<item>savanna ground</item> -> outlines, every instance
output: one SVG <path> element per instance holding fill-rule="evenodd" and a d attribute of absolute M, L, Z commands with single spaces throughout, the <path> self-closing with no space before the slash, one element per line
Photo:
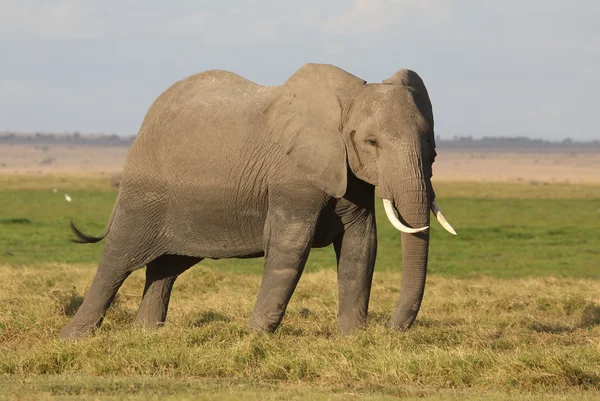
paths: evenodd
<path fill-rule="evenodd" d="M 313 251 L 280 329 L 273 336 L 247 332 L 246 323 L 258 290 L 262 260 L 206 260 L 182 275 L 175 284 L 167 324 L 161 330 L 147 331 L 131 326 L 143 290 L 144 270 L 136 271 L 125 283 L 97 335 L 75 342 L 58 341 L 57 332 L 70 320 L 91 281 L 104 244 L 78 245 L 69 243 L 68 223 L 74 219 L 85 231 L 96 235 L 103 230 L 116 195 L 107 178 L 13 175 L 0 175 L 0 400 L 193 399 L 342 399 L 564 400 L 600 399 L 600 184 L 513 182 L 437 182 L 438 202 L 460 235 L 450 237 L 435 221 L 432 225 L 429 275 L 423 306 L 414 328 L 402 334 L 383 327 L 396 302 L 400 285 L 400 239 L 378 208 L 379 248 L 367 330 L 341 338 L 336 331 L 337 302 L 334 253 L 330 248 Z M 67 192 L 73 201 L 64 200 Z"/>

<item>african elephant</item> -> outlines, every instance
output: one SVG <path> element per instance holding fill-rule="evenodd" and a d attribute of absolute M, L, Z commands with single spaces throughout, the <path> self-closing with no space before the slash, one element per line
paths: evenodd
<path fill-rule="evenodd" d="M 435 151 L 432 107 L 422 79 L 413 71 L 403 69 L 381 84 L 370 84 L 333 65 L 306 64 L 280 86 L 262 87 L 228 71 L 206 71 L 179 81 L 160 95 L 150 108 L 127 157 L 115 205 L 105 232 L 99 238 L 86 235 L 71 225 L 81 244 L 107 240 L 99 266 L 85 299 L 71 322 L 61 330 L 61 338 L 77 337 L 99 326 L 119 287 L 131 272 L 146 265 L 146 283 L 136 322 L 146 326 L 158 326 L 165 321 L 171 291 L 177 276 L 203 259 L 264 257 L 264 273 L 249 325 L 251 329 L 270 332 L 278 328 L 312 247 L 333 245 L 337 256 L 339 301 L 338 326 L 343 334 L 365 325 L 377 245 L 375 216 L 375 186 L 379 187 L 387 216 L 394 226 L 402 231 L 403 269 L 400 297 L 389 325 L 402 330 L 409 328 L 416 318 L 423 297 L 428 257 L 430 208 L 449 231 L 453 231 L 436 207 L 431 181 Z"/>

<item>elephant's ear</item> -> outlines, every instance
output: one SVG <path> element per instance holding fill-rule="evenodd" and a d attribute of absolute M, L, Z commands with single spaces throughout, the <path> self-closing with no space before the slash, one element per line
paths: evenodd
<path fill-rule="evenodd" d="M 388 84 L 401 85 L 411 87 L 416 91 L 415 102 L 419 110 L 429 123 L 432 134 L 432 142 L 435 148 L 435 138 L 433 134 L 434 122 L 432 106 L 428 92 L 422 79 L 416 72 L 408 69 L 403 69 L 398 71 L 391 77 L 389 79 L 383 80 L 383 83 Z"/>
<path fill-rule="evenodd" d="M 279 92 L 265 110 L 268 128 L 271 138 L 282 147 L 285 152 L 313 184 L 333 197 L 340 198 L 345 194 L 347 182 L 347 156 L 342 134 L 342 120 L 348 106 L 348 94 L 352 93 L 352 86 L 363 85 L 364 81 L 336 67 L 329 65 L 307 64 L 290 77 L 280 88 Z"/>

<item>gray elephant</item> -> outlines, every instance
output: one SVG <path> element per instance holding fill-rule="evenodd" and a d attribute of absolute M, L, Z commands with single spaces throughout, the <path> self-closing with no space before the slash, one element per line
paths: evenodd
<path fill-rule="evenodd" d="M 402 233 L 403 274 L 400 297 L 389 325 L 402 330 L 409 328 L 416 318 L 423 297 L 428 257 L 430 208 L 449 231 L 454 232 L 435 205 L 431 179 L 435 154 L 432 107 L 425 86 L 415 71 L 400 70 L 382 84 L 370 84 L 332 65 L 305 64 L 281 86 L 264 87 L 225 71 L 206 71 L 175 83 L 156 100 L 148 112 L 127 157 L 118 194 L 106 231 L 99 238 L 85 235 L 72 225 L 79 242 L 92 243 L 107 238 L 101 261 L 88 293 L 71 323 L 60 331 L 61 338 L 77 337 L 99 326 L 119 287 L 131 272 L 146 265 L 146 282 L 136 322 L 151 327 L 164 323 L 173 284 L 180 274 L 203 259 L 264 257 L 264 273 L 249 325 L 251 329 L 271 332 L 278 327 L 302 272 L 311 248 L 334 245 L 338 267 L 339 310 L 338 324 L 342 334 L 365 326 L 377 245 L 375 218 L 375 186 L 379 187 L 388 218 Z"/>

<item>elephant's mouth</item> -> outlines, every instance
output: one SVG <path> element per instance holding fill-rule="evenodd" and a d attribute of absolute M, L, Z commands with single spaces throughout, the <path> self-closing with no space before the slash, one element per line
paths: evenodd
<path fill-rule="evenodd" d="M 396 213 L 401 217 L 397 209 L 394 205 L 393 202 L 388 199 L 382 199 L 386 215 L 391 224 L 397 229 L 402 232 L 412 234 L 422 232 L 429 228 L 429 226 L 418 228 L 413 228 L 409 227 L 403 223 L 401 221 L 396 215 Z M 450 224 L 442 213 L 435 200 L 431 203 L 431 210 L 442 227 L 452 234 L 457 235 L 456 231 L 454 229 Z"/>

